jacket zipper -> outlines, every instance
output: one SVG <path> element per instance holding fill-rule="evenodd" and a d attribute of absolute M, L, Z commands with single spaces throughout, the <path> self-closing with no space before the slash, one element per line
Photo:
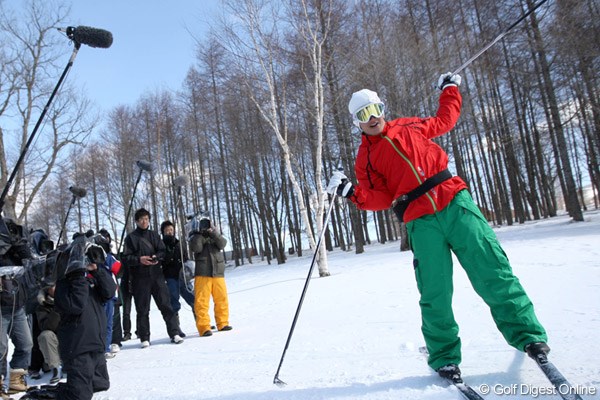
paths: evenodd
<path fill-rule="evenodd" d="M 411 161 L 401 152 L 389 137 L 385 136 L 382 137 L 389 142 L 395 150 L 405 161 L 408 164 L 420 185 L 423 183 L 419 175 Z M 429 193 L 425 193 L 425 196 L 428 198 L 432 205 L 434 212 L 437 212 L 438 210 L 434 200 L 433 199 Z"/>

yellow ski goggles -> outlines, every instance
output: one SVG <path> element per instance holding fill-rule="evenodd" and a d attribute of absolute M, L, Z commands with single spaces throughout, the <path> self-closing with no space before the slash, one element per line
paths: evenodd
<path fill-rule="evenodd" d="M 375 104 L 370 104 L 362 108 L 355 113 L 355 117 L 359 122 L 364 123 L 368 122 L 372 115 L 376 118 L 381 117 L 384 113 L 385 108 L 383 103 L 373 103 Z"/>

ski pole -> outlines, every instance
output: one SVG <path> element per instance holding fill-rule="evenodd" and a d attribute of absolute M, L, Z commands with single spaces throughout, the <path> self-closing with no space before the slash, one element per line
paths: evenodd
<path fill-rule="evenodd" d="M 289 346 L 294 329 L 304 300 L 314 267 L 317 255 L 328 224 L 336 197 L 336 193 L 334 193 L 330 202 L 330 204 L 323 226 L 323 228 L 318 239 L 309 270 L 295 315 L 287 339 L 276 373 L 272 382 L 277 385 L 285 385 L 285 383 L 279 379 L 279 373 L 283 363 L 286 352 Z"/>
<path fill-rule="evenodd" d="M 451 73 L 454 75 L 460 72 L 469 65 L 492 46 L 501 39 L 508 34 L 511 30 L 539 7 L 548 0 L 541 0 L 528 11 L 524 14 L 516 21 L 506 29 L 492 41 L 473 56 L 459 67 Z"/>

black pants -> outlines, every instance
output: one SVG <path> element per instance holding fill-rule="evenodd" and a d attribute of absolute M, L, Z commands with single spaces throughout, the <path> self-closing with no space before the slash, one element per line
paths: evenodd
<path fill-rule="evenodd" d="M 165 282 L 165 279 L 162 273 L 153 275 L 138 274 L 132 273 L 132 291 L 136 309 L 137 319 L 137 334 L 141 341 L 150 341 L 150 328 L 149 319 L 150 303 L 151 297 L 154 298 L 155 303 L 161 313 L 166 324 L 168 334 L 171 338 L 175 335 L 179 334 L 179 326 L 177 320 L 177 315 L 173 310 L 170 303 L 169 291 Z"/>
<path fill-rule="evenodd" d="M 120 287 L 121 291 L 122 311 L 122 320 L 123 322 L 122 327 L 123 335 L 127 334 L 131 335 L 131 317 L 130 319 L 132 300 L 132 295 L 130 286 L 130 276 L 128 271 L 123 274 L 121 280 Z"/>
<path fill-rule="evenodd" d="M 91 400 L 95 392 L 108 390 L 110 386 L 108 371 L 104 352 L 87 352 L 68 360 L 64 360 L 63 371 L 67 373 L 67 383 L 58 387 L 57 400 Z"/>
<path fill-rule="evenodd" d="M 31 359 L 29 367 L 29 370 L 39 372 L 40 370 L 44 370 L 44 357 L 40 350 L 37 338 L 41 332 L 38 323 L 35 313 L 31 316 L 32 336 L 33 342 L 33 346 L 31 354 Z"/>
<path fill-rule="evenodd" d="M 123 337 L 123 333 L 121 323 L 121 318 L 120 309 L 121 307 L 120 302 L 115 302 L 114 312 L 113 319 L 113 327 L 111 340 L 111 344 L 116 344 L 120 345 Z"/>

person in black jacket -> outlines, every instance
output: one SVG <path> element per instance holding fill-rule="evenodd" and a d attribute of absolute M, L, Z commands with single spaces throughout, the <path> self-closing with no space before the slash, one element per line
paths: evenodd
<path fill-rule="evenodd" d="M 157 232 L 149 229 L 150 221 L 150 214 L 145 208 L 141 208 L 136 211 L 134 216 L 137 228 L 126 236 L 122 262 L 128 266 L 132 287 L 132 292 L 137 314 L 137 333 L 140 339 L 142 349 L 150 346 L 150 325 L 149 321 L 150 301 L 152 297 L 161 313 L 166 324 L 168 334 L 172 342 L 178 344 L 183 342 L 176 314 L 171 307 L 169 293 L 161 267 L 161 263 L 165 256 L 165 246 Z"/>
<path fill-rule="evenodd" d="M 113 298 L 116 288 L 116 284 L 106 269 L 97 267 L 97 263 L 104 262 L 96 255 L 92 256 L 91 249 L 104 253 L 99 246 L 90 243 L 87 238 L 80 236 L 72 244 L 70 251 L 65 251 L 57 258 L 57 268 L 64 270 L 64 274 L 58 276 L 55 292 L 55 308 L 61 316 L 58 332 L 60 354 L 63 364 L 63 370 L 67 375 L 67 381 L 65 385 L 60 384 L 57 395 L 58 400 L 90 400 L 95 392 L 107 390 L 110 386 L 108 370 L 104 354 L 106 345 L 106 315 L 103 304 Z"/>
<path fill-rule="evenodd" d="M 163 267 L 163 271 L 169 291 L 171 305 L 179 320 L 179 311 L 181 308 L 180 295 L 191 308 L 193 313 L 194 305 L 194 296 L 192 291 L 188 289 L 186 280 L 182 266 L 188 259 L 186 245 L 182 244 L 175 236 L 175 227 L 171 221 L 167 220 L 162 222 L 160 228 L 165 248 L 165 258 L 162 263 Z M 180 336 L 185 337 L 184 333 L 180 331 Z"/>
<path fill-rule="evenodd" d="M 29 388 L 25 378 L 30 360 L 33 345 L 33 341 L 25 310 L 26 298 L 26 291 L 22 281 L 23 261 L 32 258 L 26 235 L 26 230 L 10 218 L 0 218 L 0 266 L 4 267 L 0 273 L 0 386 L 4 386 L 4 380 L 7 376 L 7 363 L 10 367 L 10 376 L 8 386 L 9 392 L 13 393 L 25 391 Z M 9 354 L 8 347 L 8 341 L 9 337 L 14 345 L 14 349 L 9 364 L 7 360 Z"/>

